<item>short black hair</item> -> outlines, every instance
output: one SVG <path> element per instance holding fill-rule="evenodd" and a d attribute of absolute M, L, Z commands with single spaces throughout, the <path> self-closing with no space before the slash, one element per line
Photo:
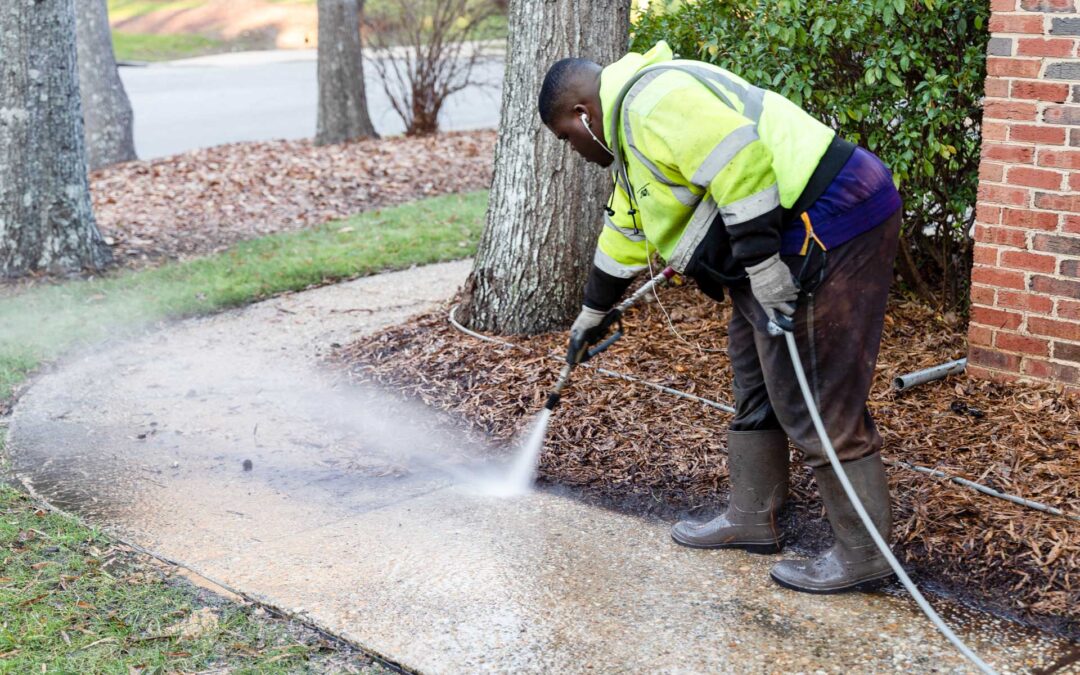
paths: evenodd
<path fill-rule="evenodd" d="M 599 66 L 591 60 L 579 58 L 565 58 L 554 63 L 549 69 L 544 79 L 540 92 L 538 102 L 538 108 L 541 119 L 545 125 L 550 125 L 567 92 L 568 88 L 575 78 L 585 73 L 591 72 Z"/>

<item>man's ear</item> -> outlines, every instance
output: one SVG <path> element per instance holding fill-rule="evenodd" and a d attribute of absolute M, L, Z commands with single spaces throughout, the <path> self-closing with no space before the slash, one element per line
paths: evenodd
<path fill-rule="evenodd" d="M 583 104 L 579 103 L 573 107 L 574 117 L 580 118 L 583 114 L 590 118 L 591 123 L 591 115 L 587 107 Z"/>

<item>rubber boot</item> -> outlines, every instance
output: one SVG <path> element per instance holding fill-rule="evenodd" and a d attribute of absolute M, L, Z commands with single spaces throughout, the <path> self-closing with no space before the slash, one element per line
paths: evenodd
<path fill-rule="evenodd" d="M 679 521 L 671 530 L 671 537 L 681 545 L 697 548 L 739 548 L 754 553 L 776 553 L 781 549 L 782 539 L 776 523 L 776 516 L 788 493 L 789 455 L 787 438 L 784 431 L 728 431 L 728 457 L 730 492 L 728 507 L 721 515 L 708 522 Z"/>
<path fill-rule="evenodd" d="M 875 544 L 848 498 L 830 465 L 813 471 L 836 541 L 830 549 L 819 557 L 809 560 L 783 560 L 773 567 L 771 574 L 774 581 L 787 588 L 803 592 L 825 594 L 856 590 L 869 591 L 881 585 L 893 575 L 892 569 Z M 890 495 L 885 470 L 879 452 L 859 460 L 843 463 L 844 471 L 882 537 L 888 542 L 891 527 Z"/>

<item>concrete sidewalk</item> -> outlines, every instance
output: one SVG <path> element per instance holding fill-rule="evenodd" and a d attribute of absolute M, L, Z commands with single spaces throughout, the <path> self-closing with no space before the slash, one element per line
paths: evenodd
<path fill-rule="evenodd" d="M 486 496 L 481 488 L 493 449 L 460 434 L 431 411 L 373 392 L 346 388 L 313 367 L 327 346 L 402 319 L 449 297 L 468 272 L 468 263 L 454 263 L 379 276 L 280 298 L 207 319 L 196 319 L 70 362 L 37 380 L 15 410 L 9 444 L 15 471 L 43 497 L 198 572 L 291 613 L 296 613 L 390 660 L 424 672 L 749 672 L 970 672 L 969 668 L 905 597 L 889 595 L 810 596 L 789 592 L 770 584 L 766 573 L 776 557 L 688 550 L 671 544 L 666 524 L 598 509 L 569 498 L 543 493 L 511 500 Z M 1068 648 L 1064 642 L 950 606 L 948 616 L 978 652 L 1003 672 L 1022 672 L 1051 663 Z"/>

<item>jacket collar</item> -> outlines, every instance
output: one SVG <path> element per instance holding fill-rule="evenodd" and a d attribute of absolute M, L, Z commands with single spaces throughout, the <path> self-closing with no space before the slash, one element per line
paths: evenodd
<path fill-rule="evenodd" d="M 673 59 L 673 52 L 665 41 L 660 41 L 643 54 L 631 52 L 615 62 L 602 69 L 600 81 L 600 98 L 605 134 L 609 136 L 611 127 L 615 100 L 623 87 L 632 76 L 645 67 Z M 605 138 L 610 148 L 618 143 L 618 138 Z"/>

